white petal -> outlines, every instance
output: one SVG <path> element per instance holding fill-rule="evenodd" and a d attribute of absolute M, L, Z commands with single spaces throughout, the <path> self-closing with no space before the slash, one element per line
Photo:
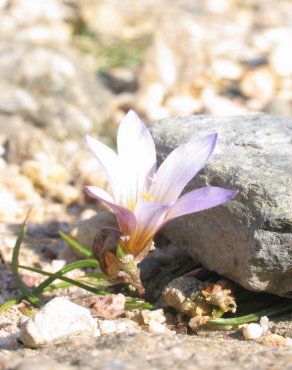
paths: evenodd
<path fill-rule="evenodd" d="M 121 177 L 123 180 L 123 196 L 122 205 L 134 211 L 137 201 L 143 197 L 143 196 L 151 186 L 151 181 L 148 177 L 152 177 L 156 170 L 156 154 L 154 142 L 152 137 L 146 126 L 142 123 L 137 115 L 133 110 L 128 113 L 121 123 L 118 131 L 117 144 L 121 170 Z"/>
<path fill-rule="evenodd" d="M 176 201 L 184 188 L 187 184 L 205 164 L 211 155 L 215 147 L 217 138 L 217 134 L 213 134 L 205 137 L 197 141 L 192 141 L 181 145 L 172 152 L 161 165 L 158 170 L 156 182 L 150 187 L 150 196 L 153 197 L 154 201 L 164 204 L 171 201 Z"/>
<path fill-rule="evenodd" d="M 106 175 L 108 181 L 111 187 L 114 197 L 116 203 L 118 204 L 120 199 L 120 195 L 122 191 L 119 180 L 120 178 L 120 171 L 119 160 L 117 154 L 111 149 L 104 144 L 86 134 L 85 136 L 88 143 L 91 151 L 95 156 Z"/>

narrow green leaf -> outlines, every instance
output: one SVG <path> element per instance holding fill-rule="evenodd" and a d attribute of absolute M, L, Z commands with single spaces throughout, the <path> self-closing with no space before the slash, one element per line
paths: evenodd
<path fill-rule="evenodd" d="M 44 288 L 43 291 L 44 292 L 48 292 L 56 289 L 60 289 L 68 287 L 70 287 L 72 284 L 65 282 L 57 284 L 53 284 L 49 286 Z"/>
<path fill-rule="evenodd" d="M 212 308 L 212 316 L 215 320 L 216 317 L 216 319 L 221 317 L 225 312 L 223 309 L 223 308 L 216 306 L 213 305 Z"/>
<path fill-rule="evenodd" d="M 90 278 L 101 279 L 106 279 L 104 280 L 111 279 L 104 273 L 90 273 L 90 274 L 80 277 L 83 278 L 88 278 L 86 277 Z"/>
<path fill-rule="evenodd" d="M 82 260 L 68 265 L 56 272 L 56 274 L 62 275 L 77 268 L 88 267 L 99 267 L 99 265 L 98 261 L 94 260 Z M 49 278 L 42 282 L 39 286 L 34 289 L 32 293 L 36 295 L 37 295 L 44 291 L 49 291 L 54 290 L 48 286 L 55 280 L 55 278 L 49 277 Z M 23 296 L 19 296 L 10 300 L 0 307 L 0 314 L 1 314 L 14 304 L 16 304 L 20 303 L 23 298 L 26 298 Z M 56 289 L 63 287 L 72 285 L 69 283 L 62 283 L 60 284 L 56 284 Z M 61 286 L 61 284 L 66 284 L 68 285 Z"/>
<path fill-rule="evenodd" d="M 23 295 L 21 296 L 19 296 L 12 299 L 3 304 L 0 308 L 0 314 L 2 314 L 10 307 L 15 304 L 17 304 L 21 302 L 21 300 L 25 298 Z"/>
<path fill-rule="evenodd" d="M 34 305 L 38 307 L 40 307 L 44 305 L 44 304 L 37 296 L 33 294 L 23 282 L 16 266 L 14 266 L 18 264 L 18 259 L 20 248 L 27 231 L 29 214 L 30 214 L 30 211 L 29 211 L 25 220 L 23 226 L 17 239 L 13 250 L 12 261 L 12 271 L 14 279 L 18 287 L 28 301 Z"/>
<path fill-rule="evenodd" d="M 77 286 L 83 289 L 91 292 L 96 294 L 103 295 L 111 295 L 111 293 L 93 288 L 81 283 L 69 278 L 63 276 L 58 274 L 49 273 L 38 269 L 32 268 L 26 266 L 20 265 L 16 265 L 16 267 L 25 269 L 31 271 L 53 278 L 53 280 L 59 279 L 69 283 L 73 285 Z"/>
<path fill-rule="evenodd" d="M 20 308 L 22 307 L 18 308 L 19 311 L 26 316 L 31 317 L 35 314 L 35 313 L 31 311 L 24 308 Z"/>
<path fill-rule="evenodd" d="M 63 275 L 66 273 L 78 268 L 89 267 L 99 267 L 99 264 L 97 260 L 81 260 L 68 265 L 61 269 L 56 272 L 55 274 L 59 275 Z M 57 278 L 51 277 L 50 277 L 44 281 L 37 287 L 33 291 L 34 294 L 39 294 L 43 291 L 45 287 L 51 284 Z"/>
<path fill-rule="evenodd" d="M 115 285 L 115 284 L 107 280 L 101 279 L 92 278 L 84 277 L 76 277 L 77 280 L 84 283 L 89 285 L 92 286 L 110 286 Z"/>
<path fill-rule="evenodd" d="M 213 320 L 209 320 L 207 323 L 211 325 L 239 325 L 259 320 L 261 317 L 266 316 L 276 315 L 285 311 L 292 309 L 292 300 L 289 301 L 291 302 L 286 302 L 271 308 L 258 312 L 257 313 L 244 316 L 235 318 L 225 319 L 220 318 Z"/>
<path fill-rule="evenodd" d="M 21 296 L 16 297 L 8 301 L 0 307 L 0 315 L 5 312 L 8 308 L 15 304 L 17 304 L 21 302 L 21 300 L 25 298 L 22 294 Z M 48 286 L 43 289 L 44 292 L 48 292 L 57 289 L 59 289 L 71 286 L 71 284 L 70 283 L 62 282 L 64 283 L 55 284 Z"/>
<path fill-rule="evenodd" d="M 202 265 L 198 262 L 196 261 L 192 261 L 180 269 L 175 273 L 173 278 L 170 281 L 174 279 L 182 276 L 188 273 L 201 266 Z"/>
<path fill-rule="evenodd" d="M 74 240 L 61 231 L 59 231 L 60 236 L 66 241 L 74 248 L 80 252 L 84 255 L 90 258 L 94 258 L 93 253 L 85 248 L 79 244 Z"/>

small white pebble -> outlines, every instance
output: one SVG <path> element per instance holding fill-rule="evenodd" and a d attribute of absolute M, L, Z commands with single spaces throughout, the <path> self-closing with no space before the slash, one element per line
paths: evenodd
<path fill-rule="evenodd" d="M 98 337 L 102 334 L 101 333 L 100 329 L 98 329 L 94 332 L 93 337 Z"/>
<path fill-rule="evenodd" d="M 111 320 L 105 320 L 101 322 L 100 322 L 99 326 L 101 334 L 103 335 L 113 333 L 117 331 L 117 327 L 115 321 Z"/>
<path fill-rule="evenodd" d="M 264 332 L 268 330 L 268 325 L 269 319 L 265 316 L 261 318 L 260 321 L 260 325 L 262 328 Z"/>
<path fill-rule="evenodd" d="M 117 322 L 116 324 L 117 328 L 117 332 L 123 332 L 131 325 L 128 322 L 124 321 L 120 322 Z"/>
<path fill-rule="evenodd" d="M 154 320 L 150 320 L 149 325 L 149 332 L 151 333 L 155 333 L 159 334 L 167 332 L 166 331 L 166 327 L 163 325 L 159 323 Z"/>
<path fill-rule="evenodd" d="M 287 337 L 286 340 L 286 346 L 288 347 L 292 347 L 292 339 L 289 337 Z"/>
<path fill-rule="evenodd" d="M 148 310 L 142 310 L 142 312 L 141 313 L 143 318 L 144 324 L 149 324 L 151 320 L 153 320 L 161 324 L 162 323 L 166 321 L 166 317 L 165 317 L 163 309 L 159 309 L 157 310 L 152 311 Z"/>
<path fill-rule="evenodd" d="M 5 243 L 7 247 L 12 248 L 14 248 L 16 242 L 16 238 L 5 237 L 4 239 L 4 243 Z"/>
<path fill-rule="evenodd" d="M 56 259 L 51 262 L 51 267 L 52 271 L 57 271 L 63 268 L 66 264 L 66 260 L 58 260 Z"/>
<path fill-rule="evenodd" d="M 263 333 L 263 329 L 260 325 L 252 323 L 247 325 L 246 325 L 243 330 L 243 334 L 246 340 L 247 339 L 255 339 L 259 338 L 262 334 Z"/>
<path fill-rule="evenodd" d="M 0 170 L 4 169 L 5 167 L 6 169 L 7 164 L 5 160 L 4 159 L 0 157 Z"/>

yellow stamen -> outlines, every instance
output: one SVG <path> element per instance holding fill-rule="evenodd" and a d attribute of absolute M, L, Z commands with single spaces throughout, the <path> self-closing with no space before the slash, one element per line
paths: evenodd
<path fill-rule="evenodd" d="M 144 193 L 144 196 L 141 198 L 152 202 L 153 200 L 153 199 L 150 195 L 148 190 L 145 195 Z"/>

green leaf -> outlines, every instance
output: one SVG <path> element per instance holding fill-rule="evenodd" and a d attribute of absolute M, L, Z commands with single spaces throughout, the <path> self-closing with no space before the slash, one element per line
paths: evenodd
<path fill-rule="evenodd" d="M 276 315 L 285 311 L 292 309 L 292 300 L 288 301 L 290 302 L 286 302 L 271 308 L 252 314 L 245 316 L 235 318 L 225 319 L 220 318 L 213 320 L 209 320 L 206 324 L 215 325 L 239 325 L 259 320 L 261 317 L 266 316 Z"/>
<path fill-rule="evenodd" d="M 29 214 L 30 214 L 30 211 L 29 211 L 25 220 L 23 226 L 17 239 L 13 250 L 12 261 L 12 271 L 14 279 L 18 287 L 23 294 L 27 300 L 35 306 L 40 307 L 44 305 L 44 303 L 34 294 L 33 294 L 23 282 L 16 266 L 18 263 L 18 259 L 20 248 L 27 231 Z"/>
<path fill-rule="evenodd" d="M 26 266 L 20 265 L 16 265 L 16 267 L 25 269 L 31 271 L 53 278 L 53 280 L 59 279 L 69 283 L 73 285 L 77 286 L 83 289 L 91 292 L 96 294 L 103 295 L 111 295 L 111 294 L 105 291 L 100 290 L 93 288 L 69 278 L 63 276 L 55 273 L 56 274 L 46 272 L 38 269 L 32 268 Z"/>
<path fill-rule="evenodd" d="M 77 268 L 88 267 L 99 267 L 99 265 L 98 261 L 94 260 L 83 260 L 68 265 L 56 272 L 58 273 L 55 274 L 62 275 Z M 42 282 L 39 286 L 34 289 L 32 293 L 36 295 L 37 295 L 44 291 L 49 291 L 53 290 L 49 285 L 56 279 L 52 277 L 49 277 L 49 278 Z M 10 307 L 14 304 L 16 304 L 20 303 L 23 298 L 26 298 L 23 296 L 19 296 L 10 300 L 4 304 L 0 307 L 0 314 L 1 314 Z M 72 285 L 69 283 L 62 283 L 60 284 L 56 284 L 56 289 Z M 63 284 L 64 286 L 61 285 Z"/>
<path fill-rule="evenodd" d="M 74 248 L 80 252 L 84 255 L 90 258 L 94 258 L 93 253 L 85 248 L 79 244 L 74 240 L 61 231 L 59 231 L 60 236 L 66 241 Z"/>
<path fill-rule="evenodd" d="M 83 260 L 70 264 L 59 270 L 54 274 L 61 275 L 63 275 L 68 272 L 78 268 L 91 267 L 99 267 L 99 264 L 97 260 Z M 50 277 L 44 281 L 37 287 L 33 291 L 34 294 L 40 294 L 44 289 L 46 287 L 52 283 L 52 282 L 57 279 L 53 277 Z M 42 270 L 38 270 L 38 272 L 40 271 Z"/>

